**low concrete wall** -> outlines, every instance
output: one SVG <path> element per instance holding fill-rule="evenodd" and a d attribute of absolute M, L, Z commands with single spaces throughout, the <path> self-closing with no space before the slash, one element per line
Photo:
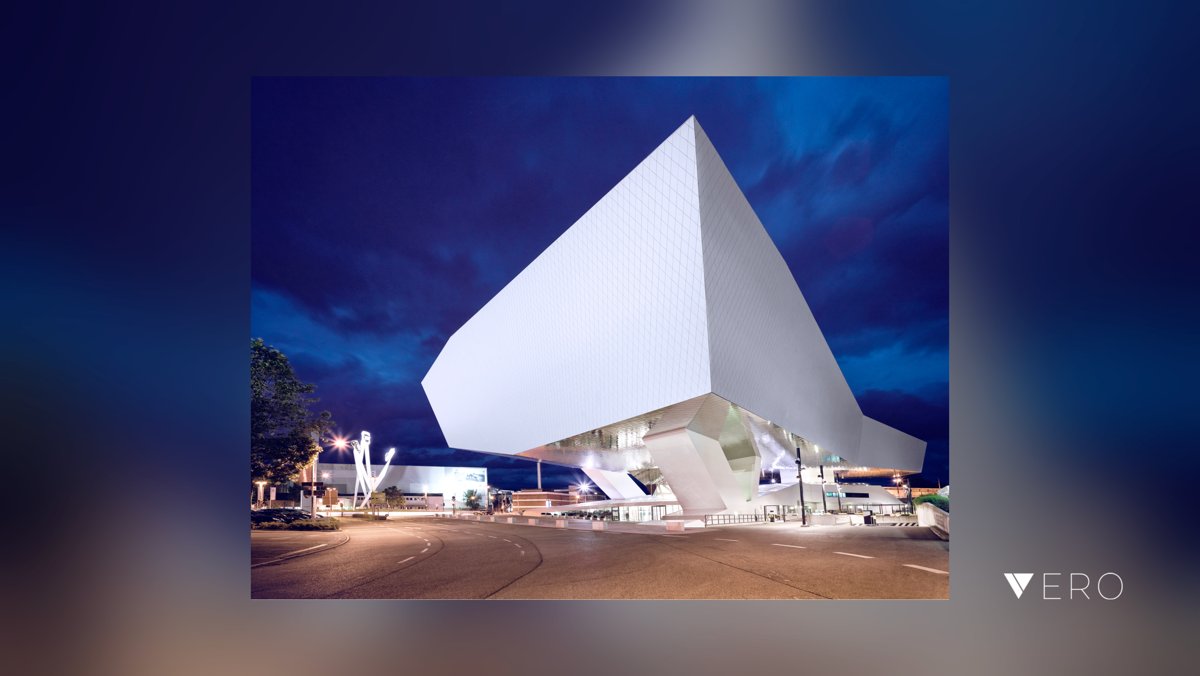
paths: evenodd
<path fill-rule="evenodd" d="M 935 527 L 943 531 L 948 538 L 950 530 L 950 517 L 948 513 L 930 503 L 926 502 L 917 506 L 916 513 L 919 525 L 923 527 Z"/>
<path fill-rule="evenodd" d="M 852 523 L 853 516 L 846 514 L 817 514 L 808 516 L 809 524 L 817 526 L 825 526 L 848 525 Z M 861 525 L 862 521 L 862 517 L 858 516 L 858 524 Z"/>

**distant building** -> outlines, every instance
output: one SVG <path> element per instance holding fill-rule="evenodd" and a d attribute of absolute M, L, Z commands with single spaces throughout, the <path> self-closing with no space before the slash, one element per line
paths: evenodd
<path fill-rule="evenodd" d="M 573 490 L 569 491 L 565 489 L 557 490 L 541 490 L 531 489 L 512 492 L 512 507 L 514 511 L 522 513 L 527 512 L 534 512 L 549 511 L 553 509 L 574 505 L 581 502 L 580 495 Z"/>
<path fill-rule="evenodd" d="M 885 490 L 897 498 L 903 500 L 907 500 L 909 496 L 906 487 L 886 486 Z M 930 488 L 914 487 L 910 489 L 912 490 L 911 497 L 915 498 L 939 493 L 937 488 Z"/>
<path fill-rule="evenodd" d="M 398 488 L 402 492 L 406 507 L 437 510 L 464 506 L 466 490 L 474 490 L 478 494 L 481 506 L 486 506 L 488 490 L 487 468 L 462 467 L 400 466 L 393 465 L 388 470 L 378 488 L 380 492 L 392 487 Z M 340 502 L 348 505 L 353 495 L 356 475 L 354 465 L 349 463 L 344 464 L 321 462 L 318 467 L 319 480 L 338 491 Z"/>

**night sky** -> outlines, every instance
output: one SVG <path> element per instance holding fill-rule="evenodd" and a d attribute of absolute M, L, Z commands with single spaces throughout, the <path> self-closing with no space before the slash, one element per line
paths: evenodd
<path fill-rule="evenodd" d="M 395 445 L 399 464 L 487 465 L 492 483 L 507 489 L 533 485 L 533 463 L 448 448 L 419 383 L 448 337 L 688 117 L 696 115 L 792 270 L 865 414 L 929 442 L 924 469 L 913 485 L 948 484 L 948 114 L 946 81 L 938 78 L 641 79 L 257 79 L 253 91 L 252 334 L 288 354 L 301 379 L 318 384 L 317 394 L 345 436 L 371 430 L 377 452 Z M 546 486 L 563 486 L 582 477 L 579 471 L 543 465 Z M 324 453 L 321 461 L 350 462 L 349 454 Z"/>

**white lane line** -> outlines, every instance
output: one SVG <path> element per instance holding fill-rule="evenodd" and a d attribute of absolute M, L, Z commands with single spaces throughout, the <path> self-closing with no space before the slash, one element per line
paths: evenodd
<path fill-rule="evenodd" d="M 904 566 L 929 572 L 945 575 L 949 575 L 949 572 L 933 568 L 931 568 L 913 564 L 903 564 Z"/>
<path fill-rule="evenodd" d="M 398 564 L 403 564 L 410 560 L 411 560 L 415 557 L 411 556 L 410 556 L 405 559 L 401 561 L 398 562 Z"/>
<path fill-rule="evenodd" d="M 514 543 L 515 546 L 519 548 L 522 548 L 522 545 L 518 543 Z"/>
<path fill-rule="evenodd" d="M 716 540 L 731 542 L 737 542 L 739 541 L 735 539 L 717 538 L 713 538 Z"/>
<path fill-rule="evenodd" d="M 282 555 L 284 557 L 316 549 L 327 546 L 327 543 L 317 545 L 298 550 Z"/>
<path fill-rule="evenodd" d="M 773 546 L 778 546 L 792 548 L 804 549 L 807 547 L 802 546 L 776 543 L 772 543 Z"/>
<path fill-rule="evenodd" d="M 502 539 L 506 542 L 510 542 L 511 544 L 511 540 L 510 540 L 506 538 Z"/>
<path fill-rule="evenodd" d="M 845 552 L 835 551 L 835 554 L 866 559 L 871 559 L 875 558 L 875 557 L 850 553 Z"/>
<path fill-rule="evenodd" d="M 497 539 L 497 536 L 489 535 L 488 537 L 493 539 Z"/>
<path fill-rule="evenodd" d="M 427 547 L 420 552 L 422 554 L 426 553 L 429 549 L 429 547 Z"/>

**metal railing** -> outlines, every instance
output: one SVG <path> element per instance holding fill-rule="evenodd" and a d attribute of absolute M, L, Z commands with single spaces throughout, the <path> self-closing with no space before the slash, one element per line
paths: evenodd
<path fill-rule="evenodd" d="M 714 525 L 725 525 L 749 523 L 760 523 L 766 520 L 765 515 L 758 513 L 751 513 L 749 514 L 706 514 L 703 518 L 705 526 Z"/>

